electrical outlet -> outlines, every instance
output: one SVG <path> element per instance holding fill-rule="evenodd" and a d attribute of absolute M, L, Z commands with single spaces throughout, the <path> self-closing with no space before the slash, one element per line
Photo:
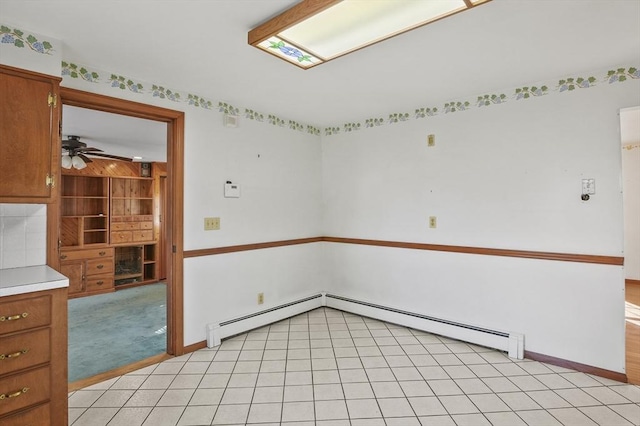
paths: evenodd
<path fill-rule="evenodd" d="M 264 302 L 264 293 L 258 293 L 257 301 L 259 305 L 263 304 Z"/>
<path fill-rule="evenodd" d="M 435 145 L 435 134 L 429 134 L 427 139 L 427 143 L 428 147 L 434 147 Z"/>
<path fill-rule="evenodd" d="M 207 217 L 205 218 L 204 219 L 204 230 L 219 230 L 220 228 L 220 218 L 218 217 Z"/>
<path fill-rule="evenodd" d="M 437 217 L 435 216 L 430 216 L 429 219 L 429 227 L 432 228 L 437 228 Z"/>

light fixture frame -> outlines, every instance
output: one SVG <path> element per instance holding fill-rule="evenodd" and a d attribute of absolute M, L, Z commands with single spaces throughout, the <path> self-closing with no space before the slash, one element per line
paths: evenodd
<path fill-rule="evenodd" d="M 369 42 L 329 57 L 323 57 L 302 46 L 298 46 L 295 42 L 279 35 L 282 32 L 332 7 L 345 0 L 303 0 L 290 8 L 252 29 L 248 34 L 248 44 L 290 63 L 302 69 L 309 69 L 332 60 L 404 33 L 478 6 L 489 2 L 492 0 L 463 0 L 465 7 L 418 23 Z M 319 62 L 306 65 L 292 57 L 283 56 L 260 44 L 271 38 L 281 40 L 288 45 L 300 53 L 308 53 L 315 59 Z"/>

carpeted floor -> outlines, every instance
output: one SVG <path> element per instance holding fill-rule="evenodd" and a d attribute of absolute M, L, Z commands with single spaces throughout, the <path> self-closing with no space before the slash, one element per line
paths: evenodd
<path fill-rule="evenodd" d="M 69 300 L 69 382 L 73 382 L 162 353 L 166 352 L 166 287 L 164 283 L 160 283 L 125 289 L 111 293 L 74 299 Z"/>

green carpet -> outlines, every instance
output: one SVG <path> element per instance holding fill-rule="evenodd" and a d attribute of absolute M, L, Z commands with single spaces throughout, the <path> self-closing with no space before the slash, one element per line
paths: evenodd
<path fill-rule="evenodd" d="M 69 300 L 69 346 L 68 363 L 69 383 L 86 378 L 162 353 L 166 352 L 166 287 L 164 283 L 160 283 L 125 289 L 110 293 Z"/>

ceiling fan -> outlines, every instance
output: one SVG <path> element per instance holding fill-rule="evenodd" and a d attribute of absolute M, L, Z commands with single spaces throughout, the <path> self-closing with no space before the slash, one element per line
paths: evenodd
<path fill-rule="evenodd" d="M 100 149 L 92 147 L 88 147 L 85 142 L 80 141 L 80 136 L 73 135 L 69 135 L 66 140 L 62 141 L 63 156 L 62 157 L 62 167 L 68 169 L 73 167 L 77 169 L 82 169 L 86 167 L 86 163 L 93 162 L 88 156 L 102 157 L 131 162 L 133 159 L 131 158 L 108 154 L 105 153 Z"/>

